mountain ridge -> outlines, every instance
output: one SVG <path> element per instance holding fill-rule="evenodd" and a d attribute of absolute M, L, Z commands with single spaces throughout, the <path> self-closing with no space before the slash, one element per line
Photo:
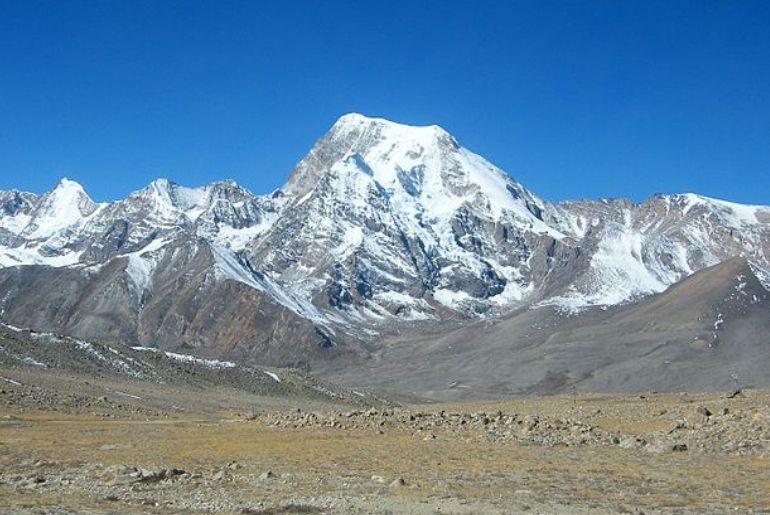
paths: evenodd
<path fill-rule="evenodd" d="M 0 319 L 16 325 L 68 331 L 87 338 L 118 335 L 139 344 L 193 349 L 219 357 L 275 360 L 275 364 L 301 363 L 329 352 L 354 352 L 384 336 L 422 323 L 502 317 L 513 310 L 550 305 L 567 313 L 631 303 L 662 292 L 695 272 L 734 257 L 744 256 L 765 288 L 770 284 L 770 207 L 742 205 L 692 194 L 654 195 L 641 202 L 619 199 L 550 202 L 541 198 L 437 126 L 414 127 L 352 113 L 341 117 L 290 173 L 285 186 L 267 195 L 255 195 L 229 179 L 191 189 L 161 178 L 117 201 L 94 203 L 80 185 L 66 178 L 45 195 L 0 191 L 0 284 L 6 291 L 0 302 Z M 39 273 L 56 286 L 50 292 L 33 277 Z M 279 350 L 281 337 L 302 340 Z M 23 299 L 34 298 L 40 307 L 36 312 Z M 206 313 L 226 313 L 221 320 L 212 320 Z M 228 324 L 239 324 L 244 330 L 226 329 Z"/>

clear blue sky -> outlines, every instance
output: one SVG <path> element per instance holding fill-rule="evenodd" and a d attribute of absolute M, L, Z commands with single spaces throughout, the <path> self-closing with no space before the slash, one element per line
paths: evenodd
<path fill-rule="evenodd" d="M 743 202 L 770 204 L 770 1 L 543 1 L 244 1 L 0 1 L 0 189 L 17 188 L 39 192 L 50 189 L 62 175 L 80 181 L 97 201 L 118 198 L 160 176 L 191 186 L 230 177 L 257 193 L 280 187 L 293 166 L 341 114 L 354 111 L 407 123 L 443 125 L 466 146 L 496 163 L 535 192 L 548 199 L 627 196 L 639 200 L 655 192 L 696 192 Z"/>

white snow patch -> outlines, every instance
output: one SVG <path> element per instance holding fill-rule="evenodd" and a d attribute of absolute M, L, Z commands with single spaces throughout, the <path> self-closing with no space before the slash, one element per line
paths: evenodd
<path fill-rule="evenodd" d="M 199 358 L 188 355 L 169 352 L 163 352 L 166 356 L 177 361 L 197 364 L 209 368 L 232 368 L 236 367 L 236 364 L 232 362 Z"/>
<path fill-rule="evenodd" d="M 336 253 L 340 259 L 343 259 L 353 252 L 355 249 L 363 243 L 364 237 L 363 228 L 356 226 L 348 227 L 343 236 L 343 240 L 337 248 Z"/>
<path fill-rule="evenodd" d="M 132 282 L 141 292 L 150 288 L 152 283 L 152 275 L 162 255 L 156 251 L 162 248 L 169 243 L 169 240 L 157 239 L 151 242 L 141 250 L 131 253 L 124 254 L 128 259 L 125 270 Z"/>
<path fill-rule="evenodd" d="M 531 285 L 526 288 L 523 288 L 515 282 L 509 280 L 506 284 L 504 290 L 500 293 L 490 298 L 493 304 L 501 307 L 508 306 L 522 300 L 526 294 L 533 290 L 533 286 Z"/>
<path fill-rule="evenodd" d="M 177 185 L 174 185 L 173 194 L 177 204 L 191 221 L 195 221 L 208 208 L 209 204 L 208 200 L 209 192 L 207 187 L 195 188 L 190 188 Z"/>
<path fill-rule="evenodd" d="M 42 368 L 49 368 L 47 367 L 49 366 L 44 363 L 38 361 L 31 357 L 24 357 L 19 360 L 26 364 Z"/>
<path fill-rule="evenodd" d="M 550 305 L 555 306 L 568 313 L 575 313 L 588 306 L 608 306 L 621 304 L 635 298 L 663 291 L 678 278 L 669 276 L 666 270 L 660 269 L 658 274 L 649 266 L 643 262 L 645 236 L 629 227 L 615 223 L 609 223 L 592 259 L 590 268 L 583 282 L 572 286 L 566 294 L 548 299 L 536 305 L 535 307 Z"/>
<path fill-rule="evenodd" d="M 761 211 L 770 214 L 770 209 L 766 206 L 748 205 L 735 203 L 690 193 L 679 195 L 685 201 L 685 205 L 683 209 L 683 214 L 687 214 L 694 206 L 705 206 L 713 213 L 729 226 L 736 228 L 740 228 L 746 225 L 752 225 L 760 223 L 757 214 Z"/>
<path fill-rule="evenodd" d="M 164 351 L 161 351 L 155 348 L 138 346 L 132 346 L 133 350 L 158 353 L 162 352 L 167 357 L 176 361 L 194 364 L 209 368 L 216 369 L 233 368 L 237 366 L 234 362 L 199 358 L 194 356 Z"/>
<path fill-rule="evenodd" d="M 124 392 L 120 391 L 112 391 L 114 394 L 134 399 L 139 400 L 143 399 L 142 398 L 142 397 Z"/>
<path fill-rule="evenodd" d="M 469 294 L 463 291 L 456 291 L 438 288 L 433 292 L 433 296 L 436 301 L 445 306 L 455 309 L 457 309 L 461 307 L 463 303 L 467 302 L 474 299 Z"/>
<path fill-rule="evenodd" d="M 276 382 L 281 383 L 282 381 L 280 377 L 276 374 L 272 372 L 266 370 L 262 370 L 262 372 L 269 376 L 271 378 Z"/>
<path fill-rule="evenodd" d="M 235 251 L 244 249 L 256 238 L 267 231 L 272 225 L 273 220 L 266 220 L 262 223 L 249 227 L 237 229 L 225 224 L 220 226 L 214 240 L 217 244 Z"/>
<path fill-rule="evenodd" d="M 724 318 L 722 313 L 718 313 L 717 318 L 714 323 L 713 325 L 714 331 L 718 331 L 724 323 Z"/>
<path fill-rule="evenodd" d="M 97 350 L 93 344 L 80 340 L 71 340 L 77 348 L 93 356 L 99 360 L 105 363 L 114 370 L 120 373 L 133 377 L 144 377 L 144 374 L 136 370 L 120 357 L 110 359 Z M 120 356 L 118 352 L 109 347 L 106 347 L 108 351 Z"/>
<path fill-rule="evenodd" d="M 15 216 L 0 216 L 0 228 L 5 229 L 14 234 L 20 234 L 24 230 L 31 220 L 30 214 L 18 212 Z"/>
<path fill-rule="evenodd" d="M 384 304 L 388 304 L 408 308 L 402 311 L 396 316 L 403 320 L 414 321 L 435 319 L 431 313 L 435 310 L 423 299 L 413 297 L 405 293 L 390 290 L 377 292 L 372 296 L 372 300 L 379 305 Z"/>
<path fill-rule="evenodd" d="M 770 268 L 764 268 L 754 261 L 749 262 L 750 267 L 762 286 L 767 290 L 770 291 Z"/>
<path fill-rule="evenodd" d="M 40 253 L 41 247 L 39 246 L 26 247 L 0 248 L 0 268 L 29 265 L 41 265 L 55 267 L 64 267 L 74 265 L 78 263 L 83 251 L 68 251 L 58 255 L 47 256 Z"/>

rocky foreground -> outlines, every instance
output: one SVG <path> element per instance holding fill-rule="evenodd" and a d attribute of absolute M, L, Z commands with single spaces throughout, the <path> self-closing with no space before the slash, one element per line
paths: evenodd
<path fill-rule="evenodd" d="M 302 413 L 301 409 L 291 413 L 272 413 L 261 416 L 251 415 L 248 420 L 257 420 L 272 427 L 295 428 L 330 428 L 349 431 L 366 430 L 382 434 L 386 431 L 398 431 L 407 432 L 426 441 L 438 439 L 472 439 L 503 444 L 511 443 L 529 445 L 533 444 L 547 447 L 614 446 L 625 449 L 642 449 L 650 453 L 691 452 L 715 454 L 752 455 L 764 458 L 770 457 L 770 407 L 764 406 L 733 410 L 725 406 L 716 413 L 704 405 L 698 405 L 688 414 L 673 421 L 667 429 L 641 433 L 637 432 L 608 431 L 599 426 L 569 417 L 557 417 L 532 414 L 495 412 L 429 411 L 390 408 L 390 409 L 320 413 Z M 664 417 L 669 413 L 664 408 L 657 416 Z M 601 415 L 601 409 L 597 409 L 596 415 Z M 736 391 L 732 395 L 736 396 L 742 393 Z"/>
<path fill-rule="evenodd" d="M 513 399 L 508 401 L 400 406 L 367 406 L 211 389 L 186 390 L 142 384 L 89 381 L 75 405 L 65 407 L 67 395 L 59 395 L 57 403 L 33 401 L 46 388 L 29 386 L 35 377 L 4 374 L 0 392 L 0 503 L 8 513 L 342 513 L 768 513 L 770 507 L 770 392 L 754 390 L 709 394 L 578 395 Z M 55 389 L 65 391 L 73 385 L 61 378 Z M 100 387 L 110 391 L 103 399 L 91 397 Z M 147 410 L 135 407 L 150 398 Z"/>

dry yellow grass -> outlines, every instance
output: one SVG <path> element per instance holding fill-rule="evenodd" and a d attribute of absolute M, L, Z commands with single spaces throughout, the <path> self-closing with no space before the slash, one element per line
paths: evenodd
<path fill-rule="evenodd" d="M 0 438 L 4 468 L 13 467 L 16 459 L 46 460 L 69 466 L 77 463 L 126 464 L 147 467 L 174 467 L 209 474 L 236 460 L 241 466 L 235 475 L 251 479 L 266 470 L 291 479 L 263 484 L 231 481 L 218 488 L 232 499 L 260 499 L 279 504 L 290 499 L 319 497 L 333 493 L 383 500 L 380 506 L 372 500 L 373 512 L 407 512 L 439 504 L 443 498 L 458 500 L 482 511 L 515 508 L 579 510 L 672 509 L 679 507 L 695 512 L 726 511 L 770 511 L 770 465 L 766 458 L 679 453 L 653 454 L 610 447 L 553 447 L 487 442 L 477 439 L 439 436 L 429 442 L 406 431 L 390 430 L 381 435 L 371 431 L 324 428 L 287 429 L 270 427 L 234 418 L 219 419 L 187 417 L 152 420 L 109 421 L 96 417 L 37 412 L 18 414 L 17 419 L 0 423 Z M 582 414 L 607 430 L 641 431 L 664 428 L 674 415 L 693 409 L 692 397 L 671 395 L 642 399 L 637 396 L 605 396 L 561 397 L 425 407 L 446 410 Z M 77 508 L 106 509 L 102 499 L 90 498 L 86 490 L 64 495 L 0 487 L 6 506 L 66 506 Z M 403 477 L 409 487 L 393 490 L 371 481 L 373 474 L 388 479 Z M 696 402 L 717 405 L 724 400 L 719 396 L 701 396 Z"/>

